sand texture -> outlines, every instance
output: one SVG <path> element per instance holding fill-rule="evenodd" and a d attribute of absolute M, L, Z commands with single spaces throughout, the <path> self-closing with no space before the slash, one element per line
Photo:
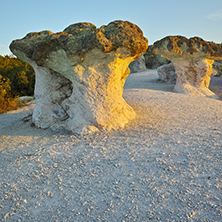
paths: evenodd
<path fill-rule="evenodd" d="M 33 105 L 0 116 L 0 220 L 5 221 L 114 221 L 120 222 L 126 221 L 222 221 L 222 169 L 221 165 L 222 133 L 222 101 L 210 98 L 191 96 L 173 92 L 174 85 L 159 82 L 156 70 L 128 75 L 126 82 L 123 96 L 126 101 L 137 113 L 137 117 L 122 130 L 98 133 L 88 136 L 80 136 L 71 134 L 67 132 L 53 132 L 49 130 L 38 129 L 30 126 L 30 121 L 25 122 L 22 120 L 29 112 Z M 216 85 L 213 90 L 217 90 L 221 87 Z"/>

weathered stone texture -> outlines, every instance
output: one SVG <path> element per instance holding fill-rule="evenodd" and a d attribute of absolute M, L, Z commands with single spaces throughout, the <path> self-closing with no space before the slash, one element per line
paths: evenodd
<path fill-rule="evenodd" d="M 164 82 L 172 84 L 172 83 L 176 83 L 176 78 L 175 69 L 173 63 L 168 63 L 170 64 L 165 64 L 157 68 L 157 72 L 159 76 L 159 79 Z"/>
<path fill-rule="evenodd" d="M 33 112 L 32 121 L 37 127 L 58 129 L 63 128 L 79 133 L 86 132 L 93 132 L 99 129 L 117 129 L 120 127 L 124 127 L 127 122 L 135 117 L 135 112 L 125 101 L 122 97 L 124 83 L 126 78 L 130 72 L 128 66 L 131 62 L 139 58 L 141 53 L 145 52 L 148 46 L 148 40 L 143 37 L 143 33 L 139 27 L 129 22 L 119 21 L 114 21 L 107 25 L 97 29 L 92 23 L 79 23 L 71 25 L 62 32 L 56 33 L 49 31 L 36 32 L 27 34 L 23 39 L 13 41 L 10 46 L 11 51 L 20 59 L 32 65 L 36 74 L 36 80 L 35 93 L 36 105 Z"/>

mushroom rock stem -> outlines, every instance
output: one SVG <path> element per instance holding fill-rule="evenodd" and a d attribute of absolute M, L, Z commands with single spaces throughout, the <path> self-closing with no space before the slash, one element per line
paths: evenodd
<path fill-rule="evenodd" d="M 147 39 L 143 37 L 143 33 L 138 26 L 126 21 L 114 21 L 107 25 L 97 29 L 92 23 L 79 23 L 71 25 L 62 32 L 58 33 L 53 33 L 49 31 L 45 31 L 27 34 L 23 39 L 13 41 L 10 46 L 11 51 L 20 59 L 32 65 L 36 74 L 36 80 L 35 91 L 36 105 L 33 111 L 32 121 L 38 127 L 42 128 L 63 129 L 67 129 L 76 133 L 89 133 L 104 129 L 108 130 L 121 128 L 136 116 L 135 112 L 125 101 L 122 96 L 124 83 L 130 71 L 128 67 L 131 62 L 139 58 L 140 55 L 147 50 L 148 44 Z"/>

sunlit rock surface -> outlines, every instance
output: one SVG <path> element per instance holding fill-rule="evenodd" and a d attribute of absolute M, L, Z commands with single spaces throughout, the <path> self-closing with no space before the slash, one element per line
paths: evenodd
<path fill-rule="evenodd" d="M 22 39 L 13 41 L 10 46 L 11 51 L 20 59 L 28 63 L 34 68 L 36 75 L 35 95 L 36 105 L 33 112 L 32 120 L 36 127 L 57 129 L 64 128 L 77 133 L 88 133 L 96 131 L 99 129 L 117 129 L 124 126 L 128 121 L 133 119 L 136 115 L 134 111 L 125 101 L 122 97 L 124 82 L 130 71 L 128 67 L 131 62 L 139 58 L 141 54 L 147 50 L 148 42 L 140 28 L 134 24 L 126 21 L 115 21 L 99 28 L 90 23 L 79 23 L 71 25 L 62 32 L 56 33 L 49 31 L 33 32 L 28 34 Z"/>
<path fill-rule="evenodd" d="M 186 37 L 178 36 L 168 36 L 154 43 L 152 52 L 158 55 L 162 55 L 170 59 L 173 63 L 177 77 L 176 85 L 174 89 L 176 92 L 187 93 L 203 96 L 218 98 L 213 92 L 209 90 L 210 79 L 212 72 L 212 65 L 215 60 L 222 60 L 222 45 L 211 42 L 204 41 L 203 39 L 196 37 L 188 39 Z"/>

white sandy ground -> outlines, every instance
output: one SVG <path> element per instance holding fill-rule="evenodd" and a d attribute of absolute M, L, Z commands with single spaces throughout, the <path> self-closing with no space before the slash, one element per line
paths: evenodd
<path fill-rule="evenodd" d="M 26 116 L 30 106 L 0 116 L 0 217 L 2 221 L 107 221 L 111 222 L 134 221 L 205 221 L 203 222 L 222 221 L 222 152 L 222 101 L 208 98 L 190 96 L 172 92 L 173 86 L 158 82 L 156 70 L 130 75 L 127 80 L 124 92 L 124 99 L 137 111 L 137 118 L 131 122 L 122 130 L 82 137 L 71 135 L 66 132 L 52 132 L 48 130 L 37 129 L 30 126 L 30 122 L 23 122 L 22 118 Z"/>

